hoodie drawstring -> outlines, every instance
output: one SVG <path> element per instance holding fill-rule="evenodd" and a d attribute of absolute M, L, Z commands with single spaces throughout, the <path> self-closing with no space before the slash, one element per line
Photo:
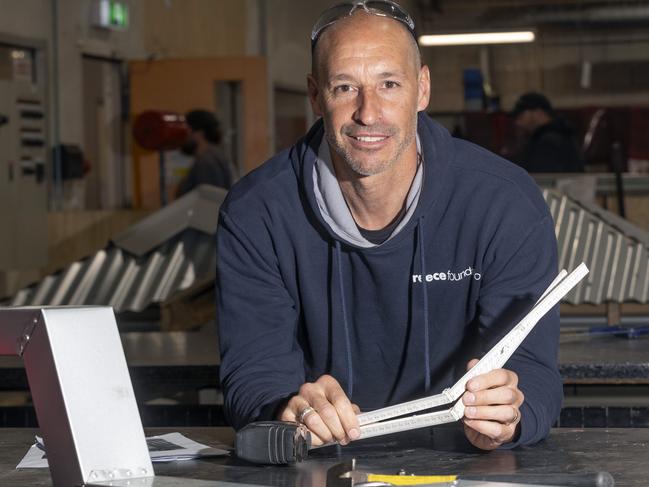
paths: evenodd
<path fill-rule="evenodd" d="M 334 245 L 338 277 L 338 281 L 341 303 L 341 309 L 342 313 L 344 330 L 347 360 L 347 374 L 348 372 L 346 394 L 351 399 L 354 387 L 353 380 L 353 367 L 351 347 L 349 326 L 347 314 L 347 309 L 344 288 L 342 268 L 342 260 L 340 242 L 335 239 L 335 247 Z"/>
<path fill-rule="evenodd" d="M 427 395 L 430 390 L 430 384 L 431 380 L 430 373 L 430 353 L 428 320 L 429 316 L 428 301 L 428 296 L 426 290 L 426 286 L 422 284 L 421 288 L 423 293 L 423 329 L 424 351 L 424 391 Z M 419 218 L 417 228 L 418 243 L 420 259 L 420 272 L 423 277 L 426 273 L 424 239 L 423 222 L 423 218 Z"/>
<path fill-rule="evenodd" d="M 354 387 L 353 378 L 353 360 L 351 346 L 350 332 L 344 286 L 342 267 L 342 259 L 341 246 L 339 240 L 334 240 L 334 252 L 336 263 L 336 269 L 338 276 L 338 284 L 340 296 L 341 309 L 345 340 L 347 363 L 347 381 L 346 394 L 350 399 L 352 396 Z M 428 325 L 429 319 L 429 312 L 428 297 L 425 286 L 421 286 L 423 296 L 423 319 L 424 363 L 424 391 L 427 395 L 430 391 L 431 378 L 430 369 L 430 354 L 429 331 Z M 426 274 L 426 268 L 424 239 L 423 218 L 419 218 L 417 226 L 417 241 L 420 260 L 420 272 L 422 276 Z"/>

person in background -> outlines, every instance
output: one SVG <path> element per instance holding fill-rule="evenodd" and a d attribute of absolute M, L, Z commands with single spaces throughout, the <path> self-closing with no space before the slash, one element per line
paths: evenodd
<path fill-rule="evenodd" d="M 556 115 L 550 102 L 545 96 L 539 93 L 531 92 L 523 95 L 517 101 L 511 114 L 516 127 L 526 139 L 520 150 L 510 156 L 511 160 L 530 172 L 544 172 L 548 173 L 567 172 L 583 172 L 583 162 L 578 143 L 573 129 L 561 118 Z"/>
<path fill-rule="evenodd" d="M 194 156 L 195 160 L 186 177 L 181 180 L 177 188 L 176 197 L 179 197 L 192 190 L 200 184 L 209 184 L 230 190 L 235 178 L 235 171 L 232 165 L 227 159 L 219 146 L 222 139 L 222 134 L 219 121 L 212 112 L 204 110 L 193 110 L 185 114 L 186 122 L 190 129 L 190 134 L 188 139 L 181 149 L 184 154 Z"/>

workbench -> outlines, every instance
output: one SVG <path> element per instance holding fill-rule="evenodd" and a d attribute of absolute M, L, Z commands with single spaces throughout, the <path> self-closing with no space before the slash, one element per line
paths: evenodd
<path fill-rule="evenodd" d="M 649 335 L 634 339 L 619 338 L 613 336 L 583 337 L 579 340 L 561 342 L 559 352 L 559 367 L 564 385 L 564 403 L 558 424 L 562 427 L 649 427 Z"/>
<path fill-rule="evenodd" d="M 645 336 L 634 339 L 620 338 L 613 336 L 594 336 L 560 343 L 559 352 L 559 368 L 564 384 L 649 384 L 649 336 Z"/>
<path fill-rule="evenodd" d="M 560 344 L 559 369 L 566 387 L 566 399 L 559 425 L 569 427 L 649 427 L 649 356 L 649 336 L 631 340 L 608 336 L 585 338 Z M 196 332 L 130 332 L 120 334 L 136 396 L 141 404 L 154 397 L 170 397 L 183 392 L 190 394 L 204 388 L 218 389 L 218 355 L 216 331 L 213 325 Z M 223 415 L 220 405 L 191 403 L 185 402 L 178 406 L 149 406 L 140 408 L 144 425 L 223 425 Z M 27 390 L 28 386 L 21 359 L 14 357 L 0 357 L 0 390 Z M 27 406 L 6 410 L 5 419 L 0 415 L 0 425 L 27 426 L 35 424 L 33 410 Z M 589 401 L 587 395 L 595 386 L 609 388 Z M 615 392 L 625 387 L 624 398 Z M 575 402 L 576 395 L 584 399 Z"/>
<path fill-rule="evenodd" d="M 197 332 L 131 332 L 120 334 L 136 395 L 155 393 L 158 386 L 182 386 L 186 388 L 217 387 L 219 358 L 216 331 L 212 326 Z M 565 384 L 649 384 L 649 336 L 631 340 L 608 336 L 587 338 L 561 344 L 559 352 L 559 369 Z M 0 357 L 0 374 L 3 378 L 0 390 L 15 390 L 28 389 L 21 359 L 14 357 Z"/>
<path fill-rule="evenodd" d="M 136 396 L 142 400 L 174 392 L 197 390 L 203 388 L 217 388 L 219 383 L 218 370 L 219 359 L 218 342 L 215 326 L 213 324 L 195 332 L 125 332 L 120 335 L 130 374 Z M 0 390 L 27 390 L 28 386 L 21 358 L 0 356 Z"/>
<path fill-rule="evenodd" d="M 484 474 L 593 472 L 604 470 L 612 474 L 618 487 L 638 487 L 647 485 L 649 436 L 649 429 L 590 429 L 584 430 L 554 429 L 548 439 L 534 446 L 505 451 L 482 452 L 473 448 L 466 440 L 457 424 L 428 430 L 420 430 L 357 442 L 347 447 L 330 447 L 312 452 L 306 461 L 296 466 L 255 466 L 233 458 L 216 458 L 154 465 L 157 475 L 281 486 L 324 487 L 327 469 L 340 462 L 356 457 L 358 470 L 393 474 L 402 468 L 410 474 Z M 33 442 L 35 429 L 3 429 L 0 435 L 0 485 L 16 487 L 51 486 L 48 469 L 15 471 L 16 465 Z M 233 433 L 230 428 L 190 428 L 172 429 L 146 429 L 147 435 L 178 431 L 195 440 L 210 445 L 231 444 Z"/>

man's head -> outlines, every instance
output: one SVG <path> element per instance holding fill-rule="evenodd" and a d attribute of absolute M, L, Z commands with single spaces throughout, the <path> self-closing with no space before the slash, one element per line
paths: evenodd
<path fill-rule="evenodd" d="M 312 65 L 312 72 L 314 74 L 318 65 L 317 58 L 316 45 L 320 37 L 325 30 L 343 18 L 350 16 L 359 11 L 364 11 L 371 14 L 384 17 L 391 18 L 400 22 L 409 32 L 413 38 L 414 44 L 417 48 L 417 54 L 418 58 L 420 55 L 416 39 L 415 24 L 409 13 L 402 8 L 399 4 L 391 0 L 351 0 L 332 6 L 321 13 L 313 27 L 311 35 Z"/>
<path fill-rule="evenodd" d="M 190 130 L 190 135 L 182 150 L 189 155 L 202 151 L 208 144 L 219 144 L 222 138 L 222 134 L 220 124 L 217 118 L 212 112 L 205 110 L 198 109 L 190 111 L 185 114 L 185 120 Z"/>
<path fill-rule="evenodd" d="M 511 113 L 516 127 L 527 134 L 531 134 L 538 128 L 550 122 L 554 117 L 554 111 L 550 102 L 545 96 L 539 93 L 531 92 L 523 95 L 518 99 Z"/>
<path fill-rule="evenodd" d="M 361 176 L 378 174 L 391 167 L 406 155 L 416 156 L 416 132 L 417 112 L 426 108 L 429 100 L 430 82 L 428 68 L 421 65 L 418 47 L 411 30 L 404 21 L 357 7 L 350 15 L 345 15 L 323 27 L 313 44 L 313 72 L 308 78 L 309 95 L 314 112 L 323 118 L 327 140 L 333 149 L 332 157 L 345 162 L 354 173 Z"/>

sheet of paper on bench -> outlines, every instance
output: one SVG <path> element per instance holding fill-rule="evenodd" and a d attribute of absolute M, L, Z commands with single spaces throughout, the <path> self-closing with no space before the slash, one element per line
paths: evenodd
<path fill-rule="evenodd" d="M 165 462 L 187 460 L 204 457 L 224 456 L 229 455 L 229 450 L 225 449 L 211 447 L 194 441 L 177 432 L 162 435 L 149 437 L 146 438 L 152 462 Z M 48 464 L 42 438 L 37 436 L 35 444 L 31 446 L 27 453 L 15 469 L 38 468 L 48 468 Z"/>

